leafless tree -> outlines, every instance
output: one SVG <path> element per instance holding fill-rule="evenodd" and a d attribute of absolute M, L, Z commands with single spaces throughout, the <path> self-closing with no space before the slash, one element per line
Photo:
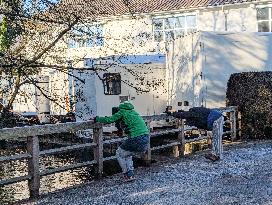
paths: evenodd
<path fill-rule="evenodd" d="M 0 68 L 1 80 L 0 97 L 4 97 L 8 100 L 4 108 L 9 109 L 19 95 L 21 99 L 33 97 L 33 92 L 21 88 L 26 87 L 33 87 L 61 108 L 65 103 L 65 99 L 58 94 L 45 91 L 37 77 L 45 72 L 53 71 L 59 73 L 60 77 L 66 76 L 66 78 L 62 78 L 67 84 L 67 76 L 71 76 L 84 83 L 84 79 L 80 79 L 71 72 L 71 70 L 92 70 L 102 81 L 103 78 L 99 71 L 106 71 L 111 68 L 111 64 L 99 69 L 95 67 L 90 68 L 74 66 L 84 58 L 84 54 L 73 58 L 72 66 L 67 60 L 67 55 L 63 55 L 67 52 L 68 39 L 80 37 L 78 33 L 88 36 L 92 36 L 94 31 L 83 29 L 83 25 L 88 25 L 104 15 L 111 15 L 98 8 L 96 4 L 92 5 L 88 4 L 88 11 L 86 14 L 86 9 L 84 5 L 70 3 L 74 1 L 67 0 L 58 2 L 54 0 L 1 0 L 0 15 L 1 27 L 0 36 L 2 35 L 0 43 Z M 137 92 L 148 92 L 164 82 L 160 79 L 154 79 L 147 81 L 145 78 L 145 73 L 123 66 L 122 69 L 134 77 L 135 81 L 129 81 L 123 80 L 127 85 L 135 88 Z M 128 33 L 127 37 L 119 37 L 125 40 L 132 39 L 139 42 L 137 39 L 150 38 L 150 34 L 142 33 L 136 35 Z M 124 5 L 127 6 L 132 18 L 135 18 L 133 11 L 128 1 L 123 1 Z M 105 45 L 115 53 L 115 45 L 108 45 L 105 40 Z M 126 55 L 126 51 L 120 54 L 118 56 Z M 138 47 L 145 42 L 140 42 Z M 118 58 L 114 61 L 118 64 Z M 106 37 L 110 39 L 115 37 Z M 152 68 L 148 71 L 152 72 Z"/>

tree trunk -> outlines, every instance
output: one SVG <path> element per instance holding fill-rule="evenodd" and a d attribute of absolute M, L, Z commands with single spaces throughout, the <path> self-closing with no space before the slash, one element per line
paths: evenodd
<path fill-rule="evenodd" d="M 7 109 L 11 109 L 12 107 L 12 105 L 14 101 L 15 100 L 17 95 L 19 92 L 19 91 L 21 84 L 20 85 L 21 79 L 21 75 L 19 72 L 18 75 L 17 74 L 16 79 L 14 87 L 15 88 L 11 96 L 11 98 L 10 98 L 6 107 Z"/>

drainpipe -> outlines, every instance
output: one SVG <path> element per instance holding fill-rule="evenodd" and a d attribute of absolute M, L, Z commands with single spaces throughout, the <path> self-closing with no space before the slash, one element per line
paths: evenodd
<path fill-rule="evenodd" d="M 166 65 L 166 72 L 165 74 L 167 86 L 167 106 L 171 105 L 170 104 L 170 96 L 169 98 L 170 94 L 170 73 L 169 69 L 170 69 L 168 56 L 169 54 L 169 44 L 168 46 L 166 41 L 165 43 L 165 49 L 166 63 L 165 61 Z"/>
<path fill-rule="evenodd" d="M 222 11 L 224 14 L 225 27 L 225 31 L 228 31 L 228 18 L 229 10 L 226 10 L 223 4 L 222 9 Z"/>
<path fill-rule="evenodd" d="M 194 56 L 194 35 L 192 32 L 191 37 L 192 35 L 191 42 L 191 57 L 192 61 L 191 63 L 193 75 L 192 81 L 193 97 L 193 102 L 192 106 L 194 107 L 196 106 L 195 103 L 195 96 L 196 98 L 195 91 L 195 68 L 194 59 L 195 61 Z"/>

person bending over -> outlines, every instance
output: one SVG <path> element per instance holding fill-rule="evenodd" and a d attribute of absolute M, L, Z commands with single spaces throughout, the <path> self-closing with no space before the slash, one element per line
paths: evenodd
<path fill-rule="evenodd" d="M 173 116 L 177 118 L 186 119 L 186 123 L 190 126 L 194 126 L 200 129 L 204 129 L 208 131 L 212 131 L 212 150 L 211 154 L 205 155 L 206 158 L 210 160 L 215 161 L 222 159 L 222 153 L 223 149 L 222 140 L 223 131 L 224 117 L 222 113 L 223 112 L 218 109 L 212 109 L 201 107 L 194 107 L 190 109 L 188 110 L 190 111 L 181 111 L 172 113 Z"/>

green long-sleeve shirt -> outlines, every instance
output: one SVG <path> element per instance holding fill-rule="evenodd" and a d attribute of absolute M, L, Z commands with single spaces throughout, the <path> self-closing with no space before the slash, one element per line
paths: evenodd
<path fill-rule="evenodd" d="M 130 103 L 128 102 L 126 102 L 119 105 L 119 111 L 113 115 L 109 117 L 96 117 L 96 122 L 107 123 L 111 123 L 115 122 L 119 120 L 122 120 L 126 126 L 126 131 L 130 137 L 135 137 L 140 136 L 145 134 L 149 134 L 149 131 L 142 117 L 134 110 L 134 106 Z"/>

